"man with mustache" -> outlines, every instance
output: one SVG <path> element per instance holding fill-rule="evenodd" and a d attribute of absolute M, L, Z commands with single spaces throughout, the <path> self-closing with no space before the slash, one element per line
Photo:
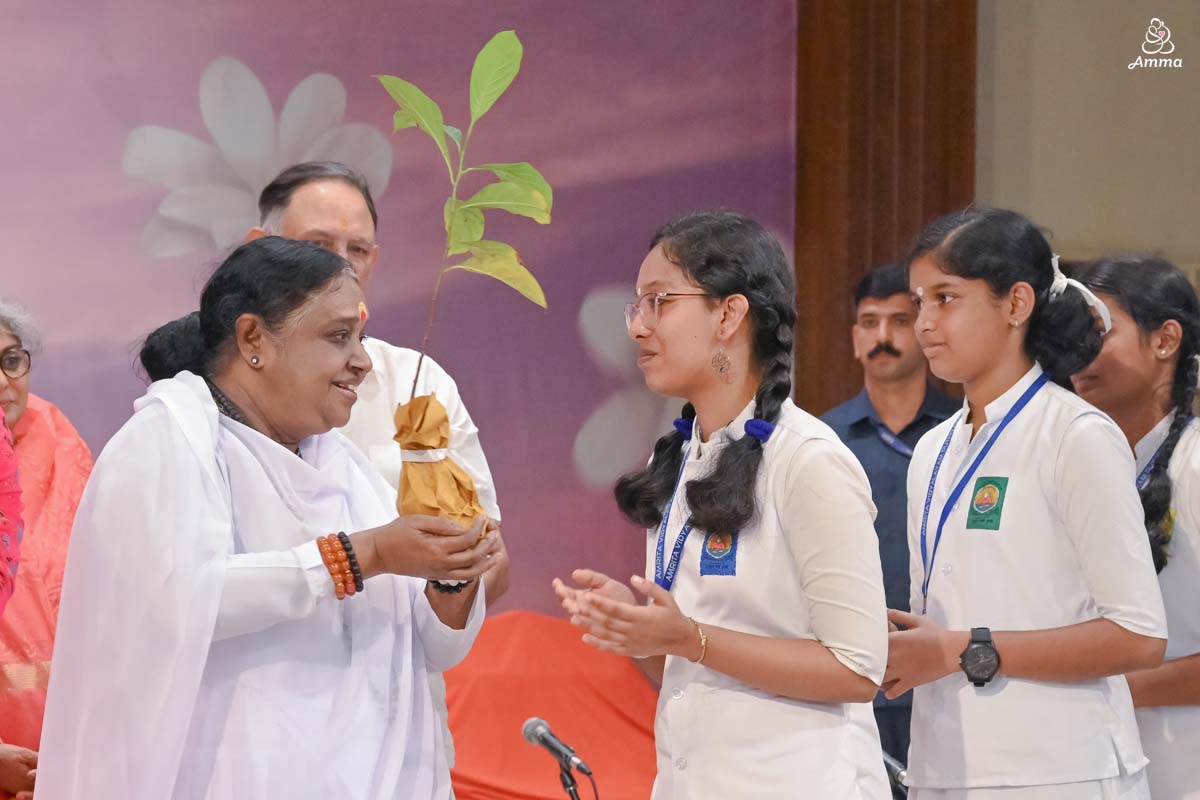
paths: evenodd
<path fill-rule="evenodd" d="M 855 358 L 862 364 L 865 386 L 858 395 L 821 416 L 858 458 L 867 473 L 878 512 L 875 520 L 888 607 L 908 610 L 910 594 L 906 478 L 912 451 L 921 436 L 956 412 L 960 405 L 929 385 L 926 361 L 913 333 L 916 310 L 903 268 L 889 264 L 870 272 L 857 286 L 854 293 L 855 317 L 852 333 Z M 874 708 L 884 751 L 903 763 L 907 761 L 912 692 L 890 701 L 878 693 Z"/>

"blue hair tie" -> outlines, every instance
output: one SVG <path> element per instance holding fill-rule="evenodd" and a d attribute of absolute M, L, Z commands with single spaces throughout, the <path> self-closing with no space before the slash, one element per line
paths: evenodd
<path fill-rule="evenodd" d="M 767 442 L 775 428 L 775 424 L 768 421 L 756 418 L 753 418 L 746 421 L 744 428 L 746 434 L 756 439 L 763 444 Z"/>
<path fill-rule="evenodd" d="M 674 427 L 683 437 L 685 441 L 690 440 L 693 430 L 693 425 L 692 421 L 682 417 L 675 419 L 673 423 Z"/>

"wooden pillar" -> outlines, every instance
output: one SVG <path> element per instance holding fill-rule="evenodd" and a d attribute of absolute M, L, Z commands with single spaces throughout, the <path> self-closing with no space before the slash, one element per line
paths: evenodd
<path fill-rule="evenodd" d="M 818 414 L 858 392 L 862 373 L 853 359 L 850 337 L 853 286 L 870 268 L 899 259 L 920 227 L 942 213 L 971 204 L 974 193 L 976 31 L 976 0 L 798 0 L 796 269 L 800 318 L 797 337 L 795 399 L 801 407 Z"/>

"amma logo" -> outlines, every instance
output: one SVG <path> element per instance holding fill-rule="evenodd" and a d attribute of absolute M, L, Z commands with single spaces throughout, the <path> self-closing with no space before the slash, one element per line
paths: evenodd
<path fill-rule="evenodd" d="M 1141 48 L 1144 56 L 1140 55 L 1128 65 L 1128 69 L 1143 68 L 1179 68 L 1183 67 L 1182 58 L 1168 58 L 1175 50 L 1175 45 L 1171 38 L 1171 31 L 1162 19 L 1155 17 L 1151 21 L 1146 32 Z"/>

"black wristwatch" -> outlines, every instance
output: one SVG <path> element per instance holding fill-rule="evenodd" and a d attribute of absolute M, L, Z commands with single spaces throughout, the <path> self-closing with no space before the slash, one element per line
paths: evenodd
<path fill-rule="evenodd" d="M 470 579 L 461 581 L 444 581 L 429 579 L 428 582 L 434 590 L 444 594 L 456 594 L 465 590 L 474 580 Z"/>
<path fill-rule="evenodd" d="M 1000 668 L 1000 657 L 993 643 L 990 629 L 983 627 L 971 628 L 970 642 L 960 656 L 960 666 L 967 677 L 975 687 L 982 688 L 994 678 Z"/>

